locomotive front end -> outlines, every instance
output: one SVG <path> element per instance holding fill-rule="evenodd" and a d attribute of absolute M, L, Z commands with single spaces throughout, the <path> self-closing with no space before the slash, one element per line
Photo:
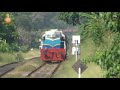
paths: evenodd
<path fill-rule="evenodd" d="M 56 31 L 47 31 L 43 37 L 42 43 L 41 46 L 43 48 L 40 49 L 41 57 L 40 55 L 41 60 L 46 61 L 64 61 L 66 58 L 66 44 L 64 43 L 66 43 L 63 39 L 63 37 L 61 33 L 62 32 Z"/>

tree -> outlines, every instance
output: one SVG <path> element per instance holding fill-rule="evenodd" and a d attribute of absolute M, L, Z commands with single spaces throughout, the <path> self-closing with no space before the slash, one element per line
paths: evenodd
<path fill-rule="evenodd" d="M 0 14 L 0 38 L 3 40 L 7 40 L 5 41 L 9 44 L 14 43 L 17 41 L 18 34 L 16 30 L 16 27 L 14 22 L 14 18 L 12 14 L 13 13 L 9 13 L 5 12 L 6 13 L 2 12 Z"/>
<path fill-rule="evenodd" d="M 81 34 L 84 39 L 88 37 L 92 37 L 95 43 L 99 45 L 102 40 L 103 42 L 103 39 L 102 39 L 104 31 L 110 30 L 111 31 L 116 32 L 120 32 L 120 13 L 118 12 L 62 12 L 61 14 L 60 12 L 59 19 L 60 19 L 64 21 L 69 24 L 78 25 L 80 25 L 79 33 Z"/>
<path fill-rule="evenodd" d="M 96 44 L 100 45 L 101 41 L 103 41 L 103 36 L 106 31 L 114 32 L 115 35 L 112 41 L 112 46 L 104 51 L 97 51 L 90 61 L 92 61 L 101 66 L 101 68 L 106 69 L 107 71 L 106 77 L 118 77 L 116 78 L 120 77 L 120 46 L 120 13 L 118 12 L 77 12 L 77 15 L 72 12 L 67 12 L 69 13 L 61 13 L 60 15 L 61 19 L 68 23 L 69 24 L 74 24 L 74 22 L 76 22 L 76 25 L 80 25 L 80 29 L 78 33 L 80 33 L 85 40 L 87 37 L 91 37 L 95 43 Z M 80 23 L 75 21 L 79 19 L 80 18 L 82 18 L 83 22 L 80 24 L 78 24 Z M 72 19 L 70 19 L 74 17 L 76 18 Z M 90 60 L 88 59 L 87 59 L 88 61 Z M 72 20 L 74 21 L 71 21 Z"/>
<path fill-rule="evenodd" d="M 19 46 L 25 45 L 29 45 L 29 47 L 34 46 L 35 46 L 36 43 L 37 45 L 37 43 L 38 35 L 40 38 L 40 34 L 45 31 L 50 29 L 53 28 L 63 29 L 68 27 L 71 26 L 67 24 L 63 21 L 58 19 L 57 16 L 60 13 L 58 12 L 12 12 L 13 16 L 14 14 L 15 21 L 17 28 L 18 33 L 19 31 L 19 41 L 18 39 Z M 31 45 L 31 43 L 33 44 L 33 42 L 37 42 L 34 44 L 35 45 Z M 36 46 L 37 47 L 39 45 Z M 36 37 L 33 37 L 34 36 Z"/>
<path fill-rule="evenodd" d="M 59 19 L 60 19 L 68 23 L 69 24 L 75 25 L 80 24 L 80 20 L 79 13 L 77 12 L 61 12 L 59 15 Z"/>

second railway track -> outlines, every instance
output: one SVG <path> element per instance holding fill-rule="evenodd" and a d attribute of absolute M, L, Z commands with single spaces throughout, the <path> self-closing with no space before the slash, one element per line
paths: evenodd
<path fill-rule="evenodd" d="M 27 60 L 15 62 L 7 64 L 0 66 L 0 77 L 1 77 L 13 70 L 17 67 L 24 64 L 26 62 L 30 60 L 32 60 L 36 58 L 40 58 L 39 57 L 35 57 Z"/>

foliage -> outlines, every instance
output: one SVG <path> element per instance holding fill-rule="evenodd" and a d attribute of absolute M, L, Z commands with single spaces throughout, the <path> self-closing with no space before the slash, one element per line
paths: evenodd
<path fill-rule="evenodd" d="M 0 52 L 9 52 L 9 46 L 6 42 L 5 40 L 0 40 Z"/>
<path fill-rule="evenodd" d="M 82 18 L 82 23 L 80 24 L 78 23 L 80 26 L 79 34 L 81 35 L 82 39 L 86 39 L 87 37 L 91 37 L 95 43 L 95 44 L 99 46 L 101 44 L 103 44 L 103 37 L 105 32 L 106 34 L 106 31 L 110 31 L 116 33 L 116 35 L 114 39 L 113 40 L 111 48 L 107 50 L 107 49 L 104 51 L 97 51 L 93 57 L 91 58 L 85 58 L 88 59 L 83 61 L 86 62 L 91 62 L 91 61 L 96 63 L 102 67 L 100 68 L 106 69 L 108 71 L 106 75 L 106 77 L 120 77 L 120 71 L 119 73 L 120 69 L 120 13 L 118 12 L 83 12 L 85 13 L 81 12 L 78 12 L 76 13 L 80 15 L 75 17 L 77 18 L 73 20 L 76 20 L 78 18 Z M 70 13 L 61 13 L 63 16 L 62 20 L 66 21 L 68 24 L 70 20 L 71 23 L 74 23 L 74 21 L 71 21 L 71 18 L 76 14 L 72 15 L 72 12 L 68 12 Z M 73 16 L 70 16 L 71 15 Z"/>
<path fill-rule="evenodd" d="M 0 37 L 2 40 L 6 40 L 6 42 L 9 46 L 9 51 L 12 52 L 16 51 L 16 52 L 20 51 L 18 50 L 27 51 L 28 48 L 25 46 L 23 45 L 29 45 L 30 48 L 39 48 L 39 44 L 38 41 L 42 32 L 45 30 L 47 30 L 51 28 L 65 28 L 71 25 L 66 24 L 61 20 L 57 20 L 59 19 L 55 16 L 57 16 L 59 12 L 1 12 L 0 15 Z M 8 15 L 11 20 L 11 22 L 10 23 L 6 23 L 5 20 L 5 19 Z"/>
<path fill-rule="evenodd" d="M 3 40 L 7 40 L 5 41 L 9 44 L 16 42 L 18 35 L 17 30 L 16 32 L 16 27 L 14 23 L 14 18 L 12 14 L 13 13 L 9 13 L 5 12 L 6 13 L 2 12 L 0 14 L 0 38 Z M 10 19 L 11 17 L 11 22 L 9 23 L 7 23 L 4 21 L 6 17 L 6 15 L 9 15 Z"/>
<path fill-rule="evenodd" d="M 24 53 L 28 51 L 29 51 L 29 46 L 27 45 L 22 46 L 20 47 L 20 51 L 24 52 Z"/>
<path fill-rule="evenodd" d="M 34 48 L 39 48 L 39 44 L 40 45 L 38 41 L 39 39 L 37 37 L 32 40 L 32 44 L 31 47 Z"/>
<path fill-rule="evenodd" d="M 21 48 L 17 45 L 19 44 L 13 43 L 9 45 L 10 51 L 13 52 L 13 51 L 18 52 L 20 49 Z"/>
<path fill-rule="evenodd" d="M 78 25 L 80 25 L 79 33 L 82 37 L 82 39 L 84 39 L 88 37 L 88 38 L 91 37 L 92 37 L 94 42 L 98 45 L 100 45 L 101 42 L 103 42 L 103 37 L 102 39 L 104 32 L 105 31 L 109 30 L 114 32 L 118 32 L 120 31 L 119 27 L 120 27 L 119 25 L 120 21 L 120 16 L 119 12 L 62 12 L 59 16 L 60 17 L 59 19 L 63 20 L 69 24 Z M 72 19 L 73 18 L 75 19 Z"/>
<path fill-rule="evenodd" d="M 18 60 L 24 60 L 22 53 L 23 52 L 18 52 L 16 58 L 16 60 L 20 61 Z"/>
<path fill-rule="evenodd" d="M 85 59 L 84 60 L 85 63 L 91 62 L 95 62 L 97 64 L 101 66 L 101 68 L 106 69 L 104 70 L 108 70 L 107 71 L 106 77 L 109 78 L 119 78 L 120 76 L 120 71 L 119 73 L 120 67 L 120 33 L 117 33 L 112 42 L 112 45 L 110 49 L 103 51 L 97 51 L 94 53 L 96 54 L 91 57 L 89 57 Z"/>
<path fill-rule="evenodd" d="M 0 44 L 0 51 L 3 52 L 9 52 L 18 51 L 17 41 L 18 37 L 18 33 L 16 29 L 15 22 L 14 24 L 15 20 L 13 14 L 9 12 L 1 12 L 0 15 L 0 41 L 1 39 Z M 7 22 L 6 19 L 7 18 L 11 19 L 10 20 L 10 22 Z"/>
<path fill-rule="evenodd" d="M 59 19 L 55 16 L 57 16 L 59 12 L 14 12 L 12 13 L 16 19 L 16 23 L 17 27 L 24 29 L 27 31 L 38 31 L 40 29 L 47 29 L 54 28 L 58 28 L 62 29 L 60 28 L 65 28 L 69 26 L 70 25 L 64 24 L 66 23 L 60 20 L 57 20 Z"/>
<path fill-rule="evenodd" d="M 80 22 L 79 13 L 77 12 L 62 12 L 60 13 L 58 18 L 68 23 L 69 24 L 75 25 L 80 24 Z"/>
<path fill-rule="evenodd" d="M 7 41 L 3 40 L 0 40 L 0 52 L 6 53 L 5 52 L 13 53 L 14 51 L 17 52 L 19 51 L 19 46 L 15 43 L 9 44 L 5 42 Z"/>
<path fill-rule="evenodd" d="M 20 46 L 29 45 L 30 48 L 39 48 L 39 44 L 38 41 L 41 36 L 41 32 L 42 34 L 43 32 L 52 28 L 56 28 L 61 29 L 69 27 L 71 25 L 66 24 L 64 21 L 60 20 L 58 20 L 57 15 L 60 13 L 58 12 L 12 12 L 13 16 L 14 14 L 15 21 L 17 28 L 18 33 L 19 31 L 18 44 Z"/>

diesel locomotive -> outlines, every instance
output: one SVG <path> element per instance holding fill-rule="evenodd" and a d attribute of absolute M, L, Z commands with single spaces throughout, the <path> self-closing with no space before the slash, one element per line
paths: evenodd
<path fill-rule="evenodd" d="M 40 53 L 40 59 L 43 61 L 59 61 L 57 62 L 64 61 L 67 57 L 67 50 L 68 44 L 66 35 L 61 31 L 57 29 L 50 29 L 52 30 L 45 31 L 41 38 Z"/>

